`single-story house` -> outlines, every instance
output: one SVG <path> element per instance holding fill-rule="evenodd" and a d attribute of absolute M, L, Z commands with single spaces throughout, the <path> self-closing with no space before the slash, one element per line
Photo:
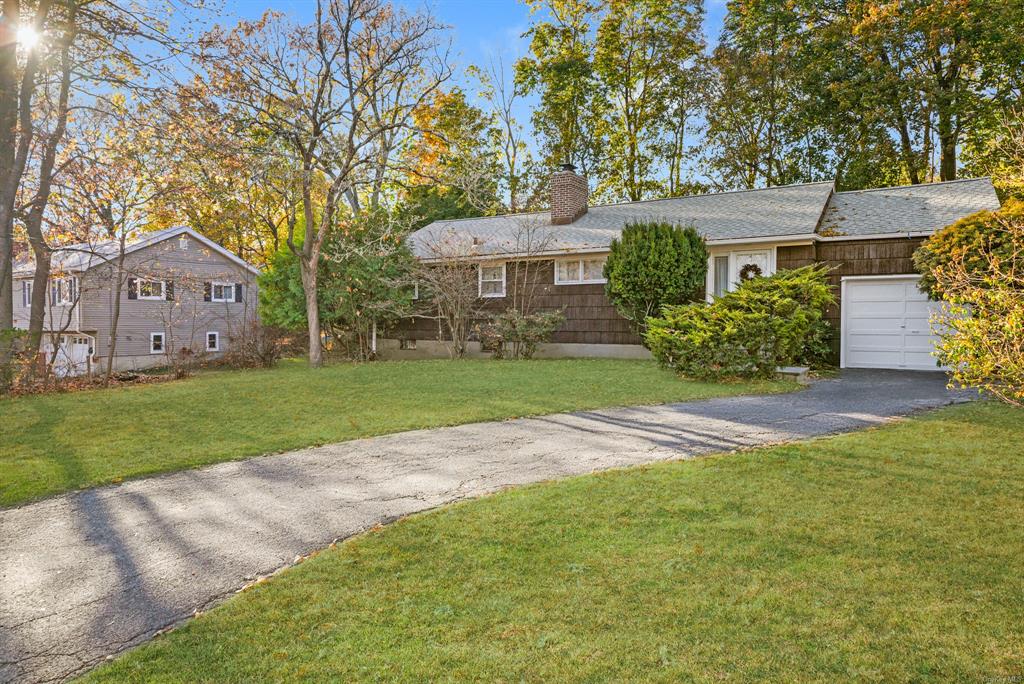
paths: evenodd
<path fill-rule="evenodd" d="M 122 282 L 119 298 L 116 285 L 120 243 L 114 240 L 63 246 L 53 252 L 44 308 L 44 334 L 41 347 L 56 374 L 66 376 L 87 374 L 105 369 L 115 318 L 117 331 L 113 359 L 114 371 L 167 365 L 172 354 L 192 354 L 215 358 L 223 355 L 238 343 L 257 314 L 257 269 L 219 244 L 184 226 L 147 233 L 125 245 Z M 14 265 L 14 327 L 28 329 L 35 263 L 27 258 Z"/>
<path fill-rule="evenodd" d="M 986 178 L 856 191 L 837 192 L 832 181 L 588 207 L 588 183 L 568 164 L 550 178 L 551 211 L 538 213 L 437 221 L 415 232 L 410 239 L 416 257 L 430 261 L 453 254 L 478 262 L 480 297 L 486 300 L 486 309 L 497 311 L 513 306 L 515 275 L 529 261 L 535 309 L 562 309 L 567 319 L 537 356 L 643 357 L 648 353 L 604 294 L 603 266 L 611 244 L 628 222 L 655 220 L 695 226 L 710 247 L 705 294 L 710 299 L 736 286 L 742 270 L 764 274 L 818 262 L 832 266 L 839 304 L 826 314 L 834 329 L 833 350 L 842 367 L 936 369 L 928 317 L 934 306 L 918 288 L 911 255 L 925 237 L 971 213 L 1000 207 L 992 182 Z M 425 317 L 403 321 L 378 347 L 389 359 L 443 355 L 448 352 L 436 321 Z M 470 346 L 473 353 L 480 353 L 479 343 Z"/>

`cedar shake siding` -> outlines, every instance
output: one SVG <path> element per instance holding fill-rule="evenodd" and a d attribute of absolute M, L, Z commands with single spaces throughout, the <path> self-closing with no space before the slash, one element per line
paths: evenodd
<path fill-rule="evenodd" d="M 554 284 L 554 260 L 532 261 L 530 268 L 525 270 L 532 287 L 524 285 L 520 262 L 508 262 L 506 268 L 506 296 L 483 299 L 480 304 L 485 311 L 496 314 L 514 306 L 532 289 L 531 310 L 536 311 L 561 309 L 567 319 L 551 338 L 552 343 L 619 345 L 640 345 L 640 338 L 630 330 L 629 323 L 618 314 L 604 293 L 604 283 L 570 284 Z M 415 340 L 448 340 L 447 334 L 439 335 L 438 322 L 431 318 L 415 318 L 403 321 L 387 334 L 391 338 Z M 518 283 L 521 293 L 516 297 L 515 288 Z"/>
<path fill-rule="evenodd" d="M 694 228 L 706 239 L 711 255 L 706 286 L 716 292 L 731 288 L 743 264 L 754 263 L 766 273 L 821 262 L 835 268 L 829 277 L 839 297 L 841 277 L 913 275 L 912 253 L 926 236 L 974 212 L 999 209 L 1000 204 L 990 179 L 982 178 L 837 193 L 831 181 L 697 195 L 609 205 L 587 206 L 586 181 L 567 164 L 550 177 L 550 212 L 436 221 L 409 236 L 414 255 L 427 261 L 438 257 L 437 244 L 451 249 L 444 254 L 476 261 L 512 262 L 529 258 L 559 259 L 606 253 L 630 221 L 660 221 Z M 550 259 L 539 272 L 533 309 L 563 309 L 566 323 L 555 333 L 546 355 L 619 355 L 631 350 L 639 352 L 640 340 L 605 298 L 603 284 L 554 285 Z M 436 321 L 421 320 L 400 325 L 395 332 L 407 339 L 433 340 L 422 351 L 440 351 Z M 838 358 L 841 302 L 825 313 L 833 328 L 832 346 Z M 522 306 L 511 296 L 486 300 L 482 306 L 488 313 Z M 543 244 L 543 250 L 521 250 L 523 229 L 530 226 L 531 244 Z M 506 287 L 511 288 L 515 277 L 509 272 Z M 412 351 L 411 343 L 399 348 Z"/>
<path fill-rule="evenodd" d="M 604 293 L 604 284 L 555 285 L 553 260 L 536 261 L 529 271 L 533 284 L 533 311 L 562 309 L 566 317 L 565 323 L 552 336 L 551 342 L 594 345 L 640 345 L 642 340 L 631 331 L 629 323 L 619 315 Z M 840 293 L 840 280 L 842 276 L 915 274 L 911 256 L 925 238 L 889 238 L 874 240 L 824 241 L 805 245 L 778 247 L 776 253 L 776 270 L 791 269 L 820 262 L 835 269 L 829 278 L 838 300 Z M 416 318 L 403 321 L 384 335 L 389 338 L 410 340 L 447 341 L 447 334 L 439 335 L 438 322 L 432 318 Z M 497 313 L 514 306 L 517 262 L 508 262 L 506 269 L 506 297 L 482 299 L 481 306 L 486 312 Z M 839 350 L 840 303 L 826 311 L 826 318 L 833 330 L 831 342 L 837 362 Z"/>
<path fill-rule="evenodd" d="M 837 299 L 837 306 L 829 307 L 825 317 L 832 327 L 831 342 L 835 360 L 838 360 L 840 340 L 839 331 L 841 318 L 840 283 L 842 277 L 853 276 L 917 274 L 912 259 L 913 252 L 924 241 L 923 237 L 889 239 L 834 241 L 823 241 L 810 245 L 777 248 L 777 269 L 796 268 L 814 263 L 823 263 L 834 269 L 829 277 Z"/>

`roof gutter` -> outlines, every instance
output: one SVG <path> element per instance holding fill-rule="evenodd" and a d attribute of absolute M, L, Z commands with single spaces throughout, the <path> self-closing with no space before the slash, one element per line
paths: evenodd
<path fill-rule="evenodd" d="M 750 244 L 809 244 L 815 242 L 827 242 L 890 239 L 909 239 L 931 236 L 936 231 L 907 231 L 861 235 L 836 235 L 824 236 L 814 233 L 707 240 L 706 244 L 711 247 Z M 559 250 L 548 250 L 527 254 L 510 251 L 485 254 L 469 255 L 462 257 L 454 255 L 450 258 L 474 262 L 482 262 L 530 258 L 547 258 L 585 254 L 600 254 L 609 252 L 610 246 L 577 249 L 567 248 Z M 437 263 L 445 261 L 448 257 L 436 258 L 421 257 L 420 261 L 426 263 Z"/>
<path fill-rule="evenodd" d="M 902 232 L 885 233 L 862 235 L 832 235 L 826 236 L 816 235 L 815 240 L 819 242 L 849 241 L 854 240 L 893 239 L 902 238 L 910 239 L 918 237 L 927 237 L 933 235 L 936 231 L 906 231 Z"/>

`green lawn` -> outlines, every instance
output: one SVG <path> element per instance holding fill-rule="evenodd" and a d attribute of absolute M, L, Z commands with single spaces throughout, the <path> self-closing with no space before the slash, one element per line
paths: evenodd
<path fill-rule="evenodd" d="M 50 494 L 160 472 L 183 469 L 220 461 L 405 430 L 608 406 L 673 402 L 744 393 L 786 391 L 795 387 L 787 382 L 718 384 L 686 382 L 651 362 L 610 360 L 484 361 L 421 361 L 337 365 L 313 371 L 300 361 L 286 362 L 273 371 L 240 371 L 207 373 L 185 381 L 107 390 L 0 400 L 0 506 L 10 506 Z"/>
<path fill-rule="evenodd" d="M 1024 412 L 988 402 L 944 410 L 876 429 L 793 445 L 599 474 L 522 488 L 405 519 L 327 550 L 91 674 L 92 681 L 516 681 L 783 681 L 1019 681 L 1024 675 L 1024 452 L 1021 440 Z"/>

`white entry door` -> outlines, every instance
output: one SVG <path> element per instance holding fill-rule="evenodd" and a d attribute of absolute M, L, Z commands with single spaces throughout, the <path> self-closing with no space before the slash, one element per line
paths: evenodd
<path fill-rule="evenodd" d="M 844 278 L 842 282 L 842 352 L 842 367 L 923 370 L 939 370 L 933 352 L 937 339 L 930 329 L 930 316 L 941 304 L 930 301 L 918 288 L 918 276 L 858 277 Z"/>
<path fill-rule="evenodd" d="M 766 276 L 771 274 L 770 261 L 770 250 L 758 250 L 738 251 L 733 253 L 731 282 L 737 284 L 741 281 L 741 277 L 744 267 L 750 266 L 757 268 L 753 275 L 764 275 Z"/>

